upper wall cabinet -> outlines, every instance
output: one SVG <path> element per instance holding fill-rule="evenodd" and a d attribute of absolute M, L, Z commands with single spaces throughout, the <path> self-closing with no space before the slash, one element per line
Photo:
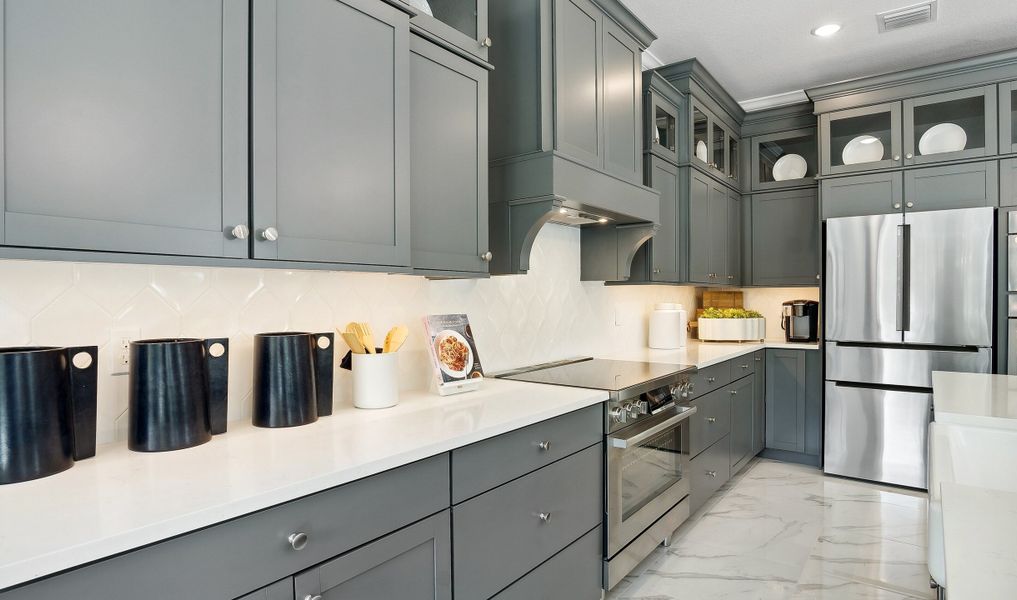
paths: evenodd
<path fill-rule="evenodd" d="M 412 264 L 415 269 L 477 273 L 486 273 L 488 262 L 488 209 L 487 70 L 414 35 L 411 40 L 411 196 Z"/>
<path fill-rule="evenodd" d="M 806 186 L 814 183 L 814 178 L 817 173 L 818 159 L 815 127 L 811 127 L 761 135 L 751 137 L 750 150 L 751 188 L 757 191 Z"/>
<path fill-rule="evenodd" d="M 737 179 L 737 140 L 731 127 L 718 117 L 694 96 L 691 103 L 691 141 L 690 158 L 693 163 L 705 168 L 711 169 L 715 176 L 733 180 Z"/>
<path fill-rule="evenodd" d="M 995 84 L 976 88 L 949 92 L 905 100 L 903 104 L 904 128 L 904 164 L 909 165 L 994 155 L 997 149 L 996 103 L 997 93 Z"/>
<path fill-rule="evenodd" d="M 459 49 L 470 53 L 485 61 L 488 59 L 488 49 L 494 43 L 488 33 L 488 0 L 427 0 L 431 15 L 421 11 L 411 19 L 411 25 L 429 37 L 435 37 Z"/>
<path fill-rule="evenodd" d="M 253 0 L 253 200 L 254 258 L 396 266 L 410 265 L 410 236 L 409 15 L 379 0 Z"/>
<path fill-rule="evenodd" d="M 644 110 L 644 120 L 647 131 L 645 150 L 673 163 L 677 163 L 678 157 L 677 142 L 680 107 L 662 96 L 661 92 L 651 89 L 645 93 L 646 103 Z M 644 83 L 649 79 L 644 76 Z"/>
<path fill-rule="evenodd" d="M 156 0 L 75 2 L 68 0 L 32 0 L 4 2 L 2 32 L 3 73 L 2 194 L 0 198 L 0 243 L 16 246 L 217 257 L 247 257 L 247 234 L 247 0 L 195 0 L 185 3 Z"/>
<path fill-rule="evenodd" d="M 1017 153 L 1017 82 L 1007 82 L 999 85 L 999 136 L 1001 153 Z"/>
<path fill-rule="evenodd" d="M 824 175 L 846 173 L 892 167 L 901 165 L 901 106 L 899 101 L 821 114 L 819 123 L 820 131 L 820 151 L 821 171 Z"/>

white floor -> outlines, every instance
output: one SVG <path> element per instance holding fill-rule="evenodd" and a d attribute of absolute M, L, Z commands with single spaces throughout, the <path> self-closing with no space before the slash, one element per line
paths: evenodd
<path fill-rule="evenodd" d="M 925 559 L 926 505 L 925 494 L 826 476 L 814 468 L 759 459 L 742 471 L 684 525 L 670 548 L 661 547 L 608 595 L 607 600 L 705 600 L 719 598 L 760 599 L 872 599 L 933 598 Z"/>

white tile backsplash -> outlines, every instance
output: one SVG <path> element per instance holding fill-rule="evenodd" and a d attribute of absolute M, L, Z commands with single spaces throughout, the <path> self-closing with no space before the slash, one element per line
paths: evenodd
<path fill-rule="evenodd" d="M 368 320 L 380 336 L 394 324 L 407 323 L 412 333 L 399 360 L 404 389 L 427 386 L 429 374 L 421 317 L 430 313 L 465 312 L 470 316 L 486 368 L 491 371 L 567 357 L 641 348 L 646 344 L 648 314 L 655 302 L 682 302 L 690 310 L 695 307 L 695 288 L 668 286 L 611 286 L 580 281 L 579 230 L 552 224 L 544 227 L 532 249 L 530 273 L 522 276 L 503 276 L 479 280 L 431 281 L 418 276 L 237 268 L 214 268 L 0 260 L 0 345 L 100 345 L 100 390 L 98 434 L 101 443 L 125 437 L 126 376 L 112 376 L 111 337 L 113 331 L 138 329 L 143 337 L 185 336 L 230 337 L 230 420 L 251 418 L 253 334 L 276 330 L 328 331 L 354 320 Z M 760 290 L 746 290 L 746 306 L 765 306 L 769 320 L 772 304 L 801 295 L 804 289 L 772 296 Z M 336 368 L 335 401 L 349 403 L 349 374 Z"/>
<path fill-rule="evenodd" d="M 758 311 L 765 317 L 767 325 L 767 339 L 784 340 L 784 334 L 780 327 L 782 311 L 782 305 L 784 301 L 800 299 L 811 300 L 820 300 L 820 288 L 796 288 L 749 288 L 743 289 L 743 303 L 745 308 Z"/>

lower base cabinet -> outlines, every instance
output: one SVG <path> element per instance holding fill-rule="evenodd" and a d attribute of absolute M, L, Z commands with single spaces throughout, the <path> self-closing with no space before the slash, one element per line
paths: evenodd
<path fill-rule="evenodd" d="M 730 465 L 732 474 L 737 472 L 754 456 L 753 450 L 753 428 L 755 403 L 754 390 L 754 376 L 747 376 L 733 383 L 730 391 L 731 395 Z"/>
<path fill-rule="evenodd" d="M 753 353 L 752 358 L 755 368 L 753 375 L 753 402 L 754 406 L 753 425 L 752 455 L 758 455 L 765 447 L 765 362 L 765 350 L 759 350 Z"/>
<path fill-rule="evenodd" d="M 780 349 L 766 350 L 766 455 L 773 458 L 811 464 L 818 466 L 822 448 L 822 370 L 820 350 Z"/>
<path fill-rule="evenodd" d="M 495 596 L 492 600 L 596 600 L 601 597 L 602 545 L 602 527 L 597 527 L 543 564 Z"/>
<path fill-rule="evenodd" d="M 730 478 L 729 437 L 725 437 L 697 456 L 691 459 L 689 467 L 691 472 L 691 504 L 690 509 L 694 511 L 701 507 Z"/>
<path fill-rule="evenodd" d="M 293 578 L 290 577 L 242 597 L 236 600 L 294 600 L 294 595 Z"/>

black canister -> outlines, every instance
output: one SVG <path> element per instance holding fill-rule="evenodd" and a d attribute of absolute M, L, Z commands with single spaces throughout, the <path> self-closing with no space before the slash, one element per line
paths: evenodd
<path fill-rule="evenodd" d="M 332 413 L 334 333 L 321 333 L 286 332 L 282 333 L 265 333 L 256 335 L 254 343 L 254 390 L 253 425 L 260 427 L 289 427 L 307 424 Z"/>
<path fill-rule="evenodd" d="M 212 435 L 226 432 L 228 368 L 228 339 L 196 339 L 184 338 L 133 341 L 130 346 L 129 417 L 128 445 L 132 451 L 157 452 L 192 447 L 209 441 Z"/>
<path fill-rule="evenodd" d="M 48 476 L 70 468 L 75 461 L 94 456 L 96 443 L 97 346 L 69 348 L 39 347 L 0 348 L 0 484 L 14 483 Z"/>

